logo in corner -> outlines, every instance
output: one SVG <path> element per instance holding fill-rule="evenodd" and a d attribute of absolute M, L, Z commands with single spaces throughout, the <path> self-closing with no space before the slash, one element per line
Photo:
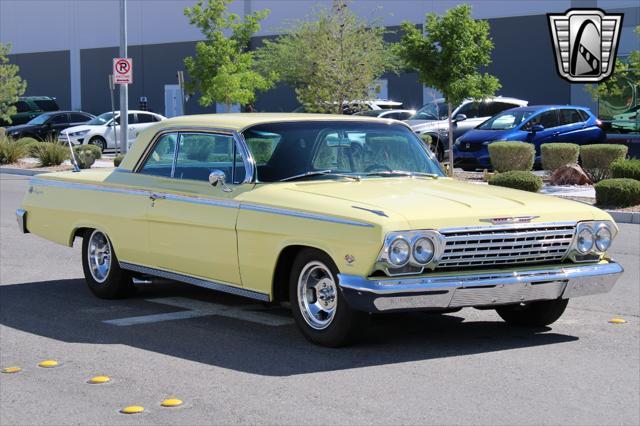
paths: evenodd
<path fill-rule="evenodd" d="M 563 14 L 548 14 L 550 32 L 555 51 L 557 70 L 560 76 L 568 81 L 578 83 L 596 83 L 605 80 L 613 73 L 622 22 L 623 14 L 607 14 L 599 9 L 569 9 Z"/>

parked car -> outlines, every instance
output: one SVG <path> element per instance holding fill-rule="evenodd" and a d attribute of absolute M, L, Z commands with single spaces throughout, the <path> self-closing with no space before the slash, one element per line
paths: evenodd
<path fill-rule="evenodd" d="M 418 110 L 407 122 L 417 134 L 426 134 L 431 136 L 433 142 L 431 146 L 439 161 L 444 159 L 449 148 L 448 129 L 449 129 L 447 105 L 443 99 L 439 99 Z M 454 140 L 484 121 L 498 113 L 510 108 L 527 105 L 528 101 L 514 98 L 502 97 L 494 97 L 481 102 L 475 102 L 471 100 L 466 100 L 452 111 Z"/>
<path fill-rule="evenodd" d="M 404 106 L 402 102 L 394 101 L 383 99 L 372 99 L 374 100 L 352 101 L 345 104 L 343 114 L 350 115 L 362 111 L 374 111 L 396 109 L 400 109 Z M 298 113 L 306 113 L 304 106 L 299 106 L 291 112 Z"/>
<path fill-rule="evenodd" d="M 540 146 L 545 143 L 556 142 L 566 142 L 580 145 L 605 142 L 606 134 L 599 126 L 599 121 L 588 108 L 577 106 L 547 105 L 549 106 L 530 106 L 511 109 L 498 114 L 456 140 L 454 147 L 454 164 L 466 170 L 485 169 L 491 169 L 488 145 L 495 141 L 520 141 L 534 144 L 536 151 L 536 163 L 540 164 Z"/>
<path fill-rule="evenodd" d="M 354 115 L 372 117 L 392 119 L 401 120 L 406 120 L 411 116 L 415 114 L 415 110 L 395 109 L 380 109 L 376 110 L 368 110 L 356 112 Z"/>
<path fill-rule="evenodd" d="M 59 140 L 65 142 L 69 139 L 73 145 L 92 144 L 101 148 L 102 150 L 115 148 L 119 138 L 120 130 L 119 121 L 120 113 L 116 110 L 115 115 L 111 112 L 104 113 L 96 117 L 92 120 L 82 125 L 69 128 L 59 133 Z M 166 119 L 164 116 L 151 112 L 145 111 L 130 110 L 128 113 L 128 133 L 127 138 L 130 144 L 135 141 L 139 132 L 145 128 Z"/>
<path fill-rule="evenodd" d="M 8 127 L 5 134 L 15 139 L 26 137 L 31 137 L 40 141 L 56 138 L 61 131 L 69 127 L 79 125 L 88 122 L 96 117 L 88 113 L 76 111 L 59 111 L 44 113 L 35 117 L 26 124 Z"/>
<path fill-rule="evenodd" d="M 17 112 L 11 116 L 11 122 L 0 120 L 0 127 L 24 124 L 41 114 L 51 111 L 57 111 L 60 109 L 56 102 L 55 98 L 46 96 L 29 96 L 27 97 L 20 97 L 18 101 L 15 104 Z"/>
<path fill-rule="evenodd" d="M 451 311 L 470 306 L 493 309 L 510 324 L 536 326 L 550 325 L 563 314 L 569 298 L 610 291 L 623 269 L 605 254 L 618 230 L 608 213 L 586 204 L 495 186 L 470 184 L 445 177 L 437 161 L 406 124 L 356 116 L 251 113 L 190 116 L 171 118 L 143 131 L 118 169 L 52 173 L 33 177 L 17 216 L 19 229 L 71 247 L 76 238 L 82 238 L 82 263 L 87 285 L 96 296 L 104 298 L 124 297 L 132 290 L 134 276 L 158 276 L 266 302 L 289 301 L 296 324 L 309 341 L 334 347 L 348 342 L 373 312 L 416 310 Z"/>

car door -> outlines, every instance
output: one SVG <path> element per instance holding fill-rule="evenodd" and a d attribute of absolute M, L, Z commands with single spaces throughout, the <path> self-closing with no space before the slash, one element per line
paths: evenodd
<path fill-rule="evenodd" d="M 539 157 L 540 153 L 540 146 L 545 143 L 555 142 L 559 134 L 559 122 L 557 110 L 547 110 L 531 117 L 527 123 L 521 129 L 528 132 L 526 139 L 526 141 L 535 144 L 536 156 Z M 543 126 L 544 130 L 535 131 L 534 128 L 535 125 L 539 125 Z"/>
<path fill-rule="evenodd" d="M 468 131 L 475 127 L 483 121 L 480 117 L 479 112 L 479 104 L 475 102 L 468 102 L 463 105 L 454 113 L 453 120 L 453 134 L 454 140 L 461 136 Z M 463 113 L 466 117 L 466 119 L 462 121 L 455 121 L 455 117 Z"/>
<path fill-rule="evenodd" d="M 42 126 L 41 135 L 42 139 L 56 139 L 59 133 L 63 130 L 69 127 L 69 115 L 66 113 L 61 113 L 53 116 Z"/>
<path fill-rule="evenodd" d="M 559 110 L 559 125 L 558 130 L 559 134 L 555 141 L 570 143 L 582 144 L 587 142 L 589 130 L 586 126 L 586 121 L 577 109 L 569 108 L 564 108 Z"/>
<path fill-rule="evenodd" d="M 166 133 L 159 138 L 139 173 L 149 180 L 147 188 L 153 193 L 148 215 L 150 252 L 155 268 L 224 283 L 241 285 L 237 251 L 236 224 L 239 208 L 237 197 L 254 186 L 245 182 L 247 170 L 234 136 L 230 133 L 222 133 L 198 131 Z M 223 172 L 227 183 L 214 186 L 209 183 L 209 175 L 213 170 Z"/>
<path fill-rule="evenodd" d="M 91 120 L 93 117 L 87 114 L 78 112 L 71 112 L 70 114 L 69 112 L 70 118 L 70 122 L 69 127 L 80 125 L 81 125 Z"/>

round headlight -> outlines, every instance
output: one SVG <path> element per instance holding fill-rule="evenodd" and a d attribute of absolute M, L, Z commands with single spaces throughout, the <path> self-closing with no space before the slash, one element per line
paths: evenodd
<path fill-rule="evenodd" d="M 421 264 L 425 264 L 429 263 L 432 259 L 434 255 L 435 248 L 433 243 L 431 239 L 422 237 L 415 241 L 413 248 L 413 256 L 416 262 Z"/>
<path fill-rule="evenodd" d="M 585 254 L 589 252 L 592 248 L 594 244 L 594 237 L 593 233 L 591 229 L 585 227 L 580 231 L 578 235 L 576 244 L 576 248 L 580 253 Z"/>
<path fill-rule="evenodd" d="M 398 267 L 403 266 L 408 262 L 410 255 L 410 246 L 408 242 L 402 238 L 396 238 L 391 244 L 389 248 L 388 258 L 391 264 Z"/>
<path fill-rule="evenodd" d="M 595 244 L 597 249 L 602 252 L 606 251 L 610 247 L 612 240 L 612 233 L 606 225 L 602 225 L 598 230 L 595 237 Z"/>

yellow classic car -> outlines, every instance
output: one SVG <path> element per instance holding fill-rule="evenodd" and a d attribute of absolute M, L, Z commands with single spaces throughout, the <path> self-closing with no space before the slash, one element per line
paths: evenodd
<path fill-rule="evenodd" d="M 506 322 L 521 326 L 550 325 L 563 314 L 569 298 L 610 291 L 623 269 L 605 254 L 618 230 L 609 214 L 585 204 L 499 187 L 466 183 L 446 177 L 435 158 L 406 124 L 392 120 L 350 116 L 251 113 L 173 117 L 144 130 L 117 169 L 44 174 L 33 177 L 17 217 L 20 229 L 71 247 L 77 237 L 82 239 L 82 262 L 88 288 L 99 298 L 117 298 L 130 294 L 136 277 L 160 277 L 267 302 L 289 302 L 295 321 L 306 338 L 320 345 L 337 346 L 348 343 L 372 313 L 411 310 L 454 311 L 466 307 L 495 309 Z"/>

